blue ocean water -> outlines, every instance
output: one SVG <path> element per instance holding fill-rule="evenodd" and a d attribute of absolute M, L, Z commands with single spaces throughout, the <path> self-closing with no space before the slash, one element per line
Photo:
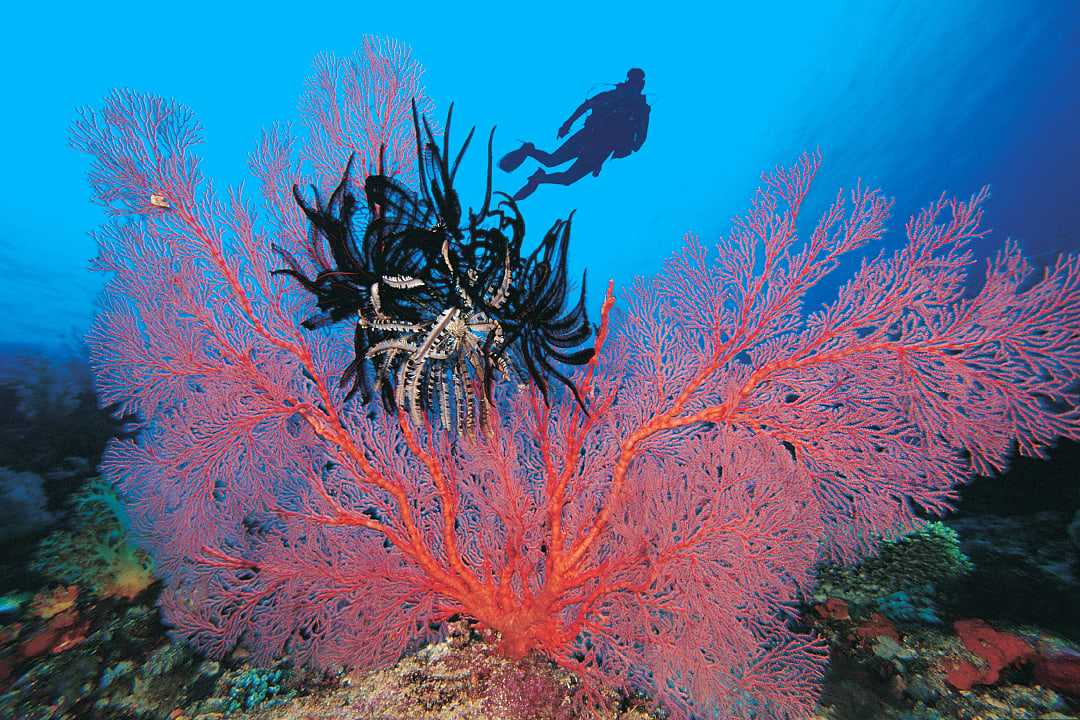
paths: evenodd
<path fill-rule="evenodd" d="M 0 177 L 1 343 L 61 344 L 86 329 L 100 280 L 85 269 L 95 250 L 86 233 L 100 223 L 101 212 L 88 203 L 84 159 L 66 146 L 67 129 L 78 106 L 95 105 L 117 85 L 158 93 L 190 105 L 205 125 L 204 168 L 221 185 L 244 180 L 246 159 L 262 128 L 277 120 L 297 120 L 296 98 L 316 52 L 351 53 L 365 32 L 393 36 L 409 44 L 427 70 L 424 80 L 441 113 L 454 101 L 458 128 L 497 126 L 497 155 L 527 139 L 554 145 L 556 128 L 582 99 L 622 79 L 629 66 L 643 67 L 653 117 L 643 150 L 568 188 L 546 186 L 522 204 L 532 237 L 537 239 L 552 220 L 576 208 L 571 261 L 575 276 L 587 266 L 593 311 L 609 276 L 620 286 L 636 274 L 655 272 L 687 230 L 714 239 L 749 200 L 761 171 L 819 147 L 825 160 L 807 222 L 838 187 L 862 178 L 897 198 L 891 240 L 899 239 L 906 216 L 945 191 L 966 196 L 985 183 L 993 185 L 987 253 L 1011 235 L 1039 259 L 1080 247 L 1080 132 L 1080 3 L 1064 0 L 1036 2 L 919 2 L 840 2 L 757 4 L 582 4 L 552 12 L 508 3 L 422 3 L 306 9 L 296 4 L 185 3 L 179 6 L 138 3 L 22 5 L 7 14 L 0 50 L 7 73 L 5 110 L 0 116 L 6 171 Z M 481 189 L 483 153 L 476 144 L 461 175 Z M 497 189 L 516 190 L 530 171 L 527 166 L 510 177 L 497 172 Z"/>
<path fill-rule="evenodd" d="M 652 122 L 642 151 L 607 163 L 600 174 L 567 188 L 547 185 L 522 203 L 532 245 L 554 220 L 576 210 L 570 260 L 575 279 L 587 268 L 590 314 L 595 321 L 604 285 L 613 277 L 618 295 L 635 275 L 655 273 L 689 230 L 713 241 L 748 204 L 762 171 L 820 148 L 825 161 L 802 221 L 807 231 L 838 188 L 862 180 L 896 199 L 890 232 L 870 253 L 899 244 L 908 217 L 944 192 L 966 197 L 987 183 L 994 188 L 985 223 L 995 231 L 974 249 L 989 256 L 1012 236 L 1038 264 L 1080 247 L 1080 1 L 836 2 L 753 4 L 664 3 L 648 8 L 615 1 L 551 9 L 508 3 L 306 4 L 136 3 L 26 5 L 6 12 L 0 28 L 0 58 L 8 69 L 5 110 L 0 118 L 7 172 L 0 175 L 0 314 L 0 406 L 11 410 L 0 422 L 0 471 L 7 518 L 0 528 L 14 538 L 0 555 L 0 708 L 10 686 L 47 708 L 73 703 L 84 709 L 104 696 L 130 700 L 117 686 L 154 676 L 177 647 L 163 642 L 152 605 L 156 589 L 131 603 L 146 632 L 117 654 L 103 638 L 129 635 L 111 630 L 81 645 L 79 659 L 98 655 L 100 664 L 27 657 L 23 643 L 44 624 L 28 618 L 41 577 L 25 571 L 39 538 L 87 522 L 69 510 L 79 490 L 105 491 L 91 482 L 105 439 L 123 430 L 97 407 L 84 362 L 20 368 L 34 383 L 19 388 L 5 378 L 12 349 L 66 350 L 86 331 L 102 281 L 86 268 L 95 251 L 88 233 L 102 222 L 84 178 L 88 160 L 67 146 L 67 130 L 79 106 L 96 106 L 116 86 L 156 93 L 190 105 L 204 126 L 203 169 L 220 189 L 245 181 L 247 158 L 263 129 L 275 121 L 298 122 L 296 100 L 317 52 L 351 54 L 368 33 L 407 43 L 426 70 L 424 81 L 439 120 L 453 102 L 458 142 L 473 124 L 479 132 L 459 176 L 464 198 L 479 200 L 484 178 L 483 137 L 496 125 L 496 158 L 526 139 L 551 150 L 561 121 L 586 97 L 609 88 L 632 67 L 644 68 Z M 932 627 L 943 638 L 953 617 L 978 617 L 1080 640 L 1076 574 L 1080 519 L 1076 508 L 1077 444 L 1063 443 L 1050 463 L 1016 462 L 1011 477 L 977 484 L 953 518 L 978 570 L 944 610 L 926 599 L 938 597 L 932 583 L 894 591 L 872 606 L 899 625 Z M 246 670 L 231 679 L 230 703 L 247 707 L 286 699 L 282 670 Z M 860 718 L 859 693 L 882 690 L 840 662 L 827 683 L 822 706 L 850 704 Z M 85 589 L 79 611 L 94 628 L 115 627 L 109 613 L 127 606 L 92 602 Z M 812 303 L 826 302 L 860 258 L 852 257 L 810 295 Z M 496 172 L 496 189 L 514 192 L 535 166 L 530 162 L 512 174 Z M 885 660 L 918 644 L 862 647 L 863 654 Z M 186 683 L 204 685 L 206 665 L 190 663 L 180 673 Z M 122 538 L 127 520 L 114 511 L 112 539 Z M 98 495 L 97 506 L 119 507 L 115 495 Z M 921 696 L 914 689 L 898 699 L 906 704 Z M 1009 678 L 1031 682 L 1027 668 Z"/>

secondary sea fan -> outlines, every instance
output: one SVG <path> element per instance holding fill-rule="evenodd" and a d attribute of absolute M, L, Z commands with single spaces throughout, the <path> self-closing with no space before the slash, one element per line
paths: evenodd
<path fill-rule="evenodd" d="M 941 514 L 967 477 L 1004 467 L 1011 450 L 1041 456 L 1057 436 L 1080 437 L 1076 390 L 1080 359 L 1080 262 L 1065 257 L 1036 275 L 1011 243 L 988 263 L 980 291 L 964 294 L 986 191 L 963 201 L 942 198 L 910 220 L 902 249 L 867 260 L 825 308 L 804 316 L 802 299 L 840 260 L 882 237 L 891 203 L 872 189 L 841 193 L 800 240 L 800 211 L 819 163 L 813 155 L 767 174 L 749 209 L 712 253 L 692 235 L 658 275 L 625 291 L 627 312 L 615 328 L 609 289 L 592 359 L 572 374 L 588 413 L 565 391 L 545 403 L 538 389 L 496 389 L 491 433 L 455 439 L 399 413 L 369 415 L 338 383 L 352 356 L 350 332 L 300 327 L 313 311 L 311 296 L 280 274 L 273 245 L 303 259 L 306 220 L 290 194 L 305 161 L 324 192 L 335 186 L 348 155 L 389 145 L 404 183 L 417 160 L 400 138 L 408 114 L 388 112 L 421 95 L 415 66 L 396 45 L 368 42 L 368 55 L 341 65 L 323 62 L 304 107 L 309 139 L 300 145 L 281 129 L 267 134 L 251 161 L 262 188 L 262 219 L 238 190 L 218 201 L 192 153 L 199 127 L 182 105 L 121 91 L 75 123 L 74 144 L 92 155 L 91 183 L 98 199 L 115 217 L 100 230 L 98 268 L 112 273 L 90 337 L 100 400 L 139 417 L 137 438 L 112 443 L 101 470 L 120 487 L 140 539 L 167 578 L 162 610 L 177 634 L 217 657 L 242 641 L 263 661 L 283 655 L 319 665 L 384 666 L 438 631 L 440 622 L 460 612 L 499 634 L 501 651 L 516 658 L 535 651 L 580 674 L 583 700 L 602 683 L 648 693 L 675 717 L 802 717 L 812 710 L 825 656 L 822 642 L 792 627 L 792 606 L 822 552 L 853 559 L 879 538 L 917 526 L 917 508 Z M 363 87 L 362 76 L 377 69 L 392 81 L 373 83 L 372 108 L 334 87 Z M 387 111 L 397 124 L 369 122 Z"/>

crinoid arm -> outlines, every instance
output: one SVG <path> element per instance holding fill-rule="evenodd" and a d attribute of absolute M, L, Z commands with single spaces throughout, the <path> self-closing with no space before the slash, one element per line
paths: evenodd
<path fill-rule="evenodd" d="M 350 156 L 340 182 L 324 202 L 317 187 L 313 187 L 313 202 L 308 202 L 298 186 L 293 187 L 293 196 L 311 225 L 306 250 L 307 265 L 314 267 L 314 275 L 309 275 L 302 260 L 279 248 L 275 248 L 286 264 L 285 268 L 275 270 L 273 274 L 283 274 L 293 277 L 307 290 L 315 296 L 320 313 L 305 319 L 304 326 L 310 329 L 320 327 L 352 317 L 369 301 L 370 288 L 376 278 L 367 267 L 354 234 L 354 219 L 357 209 L 356 199 L 351 190 L 351 174 L 354 157 Z"/>
<path fill-rule="evenodd" d="M 342 383 L 353 383 L 349 396 L 361 389 L 364 403 L 377 393 L 389 413 L 400 409 L 417 422 L 425 417 L 449 430 L 467 434 L 485 426 L 491 415 L 496 382 L 510 377 L 535 383 L 547 398 L 550 377 L 567 387 L 584 404 L 562 365 L 582 365 L 592 357 L 593 349 L 580 347 L 591 337 L 583 289 L 576 305 L 568 309 L 567 256 L 570 220 L 555 222 L 531 256 L 521 256 L 526 224 L 511 197 L 491 191 L 493 130 L 488 139 L 488 175 L 480 210 L 464 213 L 454 182 L 473 130 L 455 151 L 451 145 L 452 106 L 439 140 L 431 124 L 414 109 L 413 118 L 419 184 L 415 191 L 381 171 L 364 179 L 368 213 L 361 243 L 354 227 L 357 205 L 350 191 L 351 159 L 337 188 L 324 201 L 316 189 L 310 204 L 296 188 L 295 199 L 312 226 L 308 254 L 317 271 L 312 277 L 299 260 L 284 254 L 287 267 L 277 272 L 290 275 L 317 298 L 320 313 L 304 323 L 309 329 L 352 318 L 356 324 L 353 359 L 342 375 Z M 372 386 L 368 385 L 367 363 L 373 366 Z"/>
<path fill-rule="evenodd" d="M 510 294 L 508 312 L 513 339 L 510 349 L 524 365 L 531 379 L 547 397 L 547 375 L 553 377 L 573 392 L 578 402 L 582 402 L 571 380 L 556 365 L 583 365 L 593 357 L 592 347 L 581 347 L 592 335 L 585 303 L 586 276 L 584 272 L 578 302 L 571 308 L 565 309 L 570 288 L 567 266 L 572 215 L 565 220 L 557 220 L 545 235 L 540 244 L 520 267 L 518 280 Z"/>

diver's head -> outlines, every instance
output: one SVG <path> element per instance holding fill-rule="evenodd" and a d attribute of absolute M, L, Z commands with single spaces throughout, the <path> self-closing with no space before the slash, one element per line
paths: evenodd
<path fill-rule="evenodd" d="M 629 89 L 639 92 L 643 89 L 645 76 L 644 71 L 639 68 L 631 68 L 627 73 L 627 78 L 623 85 Z"/>

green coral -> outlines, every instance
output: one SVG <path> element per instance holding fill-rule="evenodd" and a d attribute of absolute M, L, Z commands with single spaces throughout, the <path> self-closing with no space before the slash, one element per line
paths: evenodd
<path fill-rule="evenodd" d="M 22 592 L 14 592 L 0 596 L 0 616 L 18 614 L 32 597 L 30 593 Z"/>
<path fill-rule="evenodd" d="M 130 544 L 127 539 L 127 517 L 115 490 L 102 479 L 94 479 L 71 498 L 75 530 L 55 532 L 39 543 L 32 566 L 34 570 L 62 583 L 74 583 L 88 589 L 98 597 L 121 597 L 132 599 L 154 582 L 152 562 L 146 553 Z"/>
<path fill-rule="evenodd" d="M 232 714 L 257 709 L 268 709 L 282 704 L 293 697 L 295 693 L 284 689 L 283 683 L 289 677 L 285 669 L 249 668 L 232 680 L 225 714 Z"/>
<path fill-rule="evenodd" d="M 931 599 L 938 585 L 960 578 L 974 569 L 972 563 L 961 550 L 957 533 L 942 522 L 927 522 L 922 528 L 898 539 L 883 541 L 877 554 L 856 565 L 848 567 L 826 566 L 819 568 L 815 599 L 821 601 L 827 598 L 840 598 L 856 605 L 880 606 L 882 600 L 891 607 L 898 604 L 894 601 L 899 598 L 925 612 L 934 613 Z"/>
<path fill-rule="evenodd" d="M 932 602 L 927 598 L 912 597 L 908 592 L 897 592 L 878 599 L 877 603 L 879 611 L 892 621 L 897 622 L 918 623 L 926 625 L 936 625 L 942 623 Z"/>

